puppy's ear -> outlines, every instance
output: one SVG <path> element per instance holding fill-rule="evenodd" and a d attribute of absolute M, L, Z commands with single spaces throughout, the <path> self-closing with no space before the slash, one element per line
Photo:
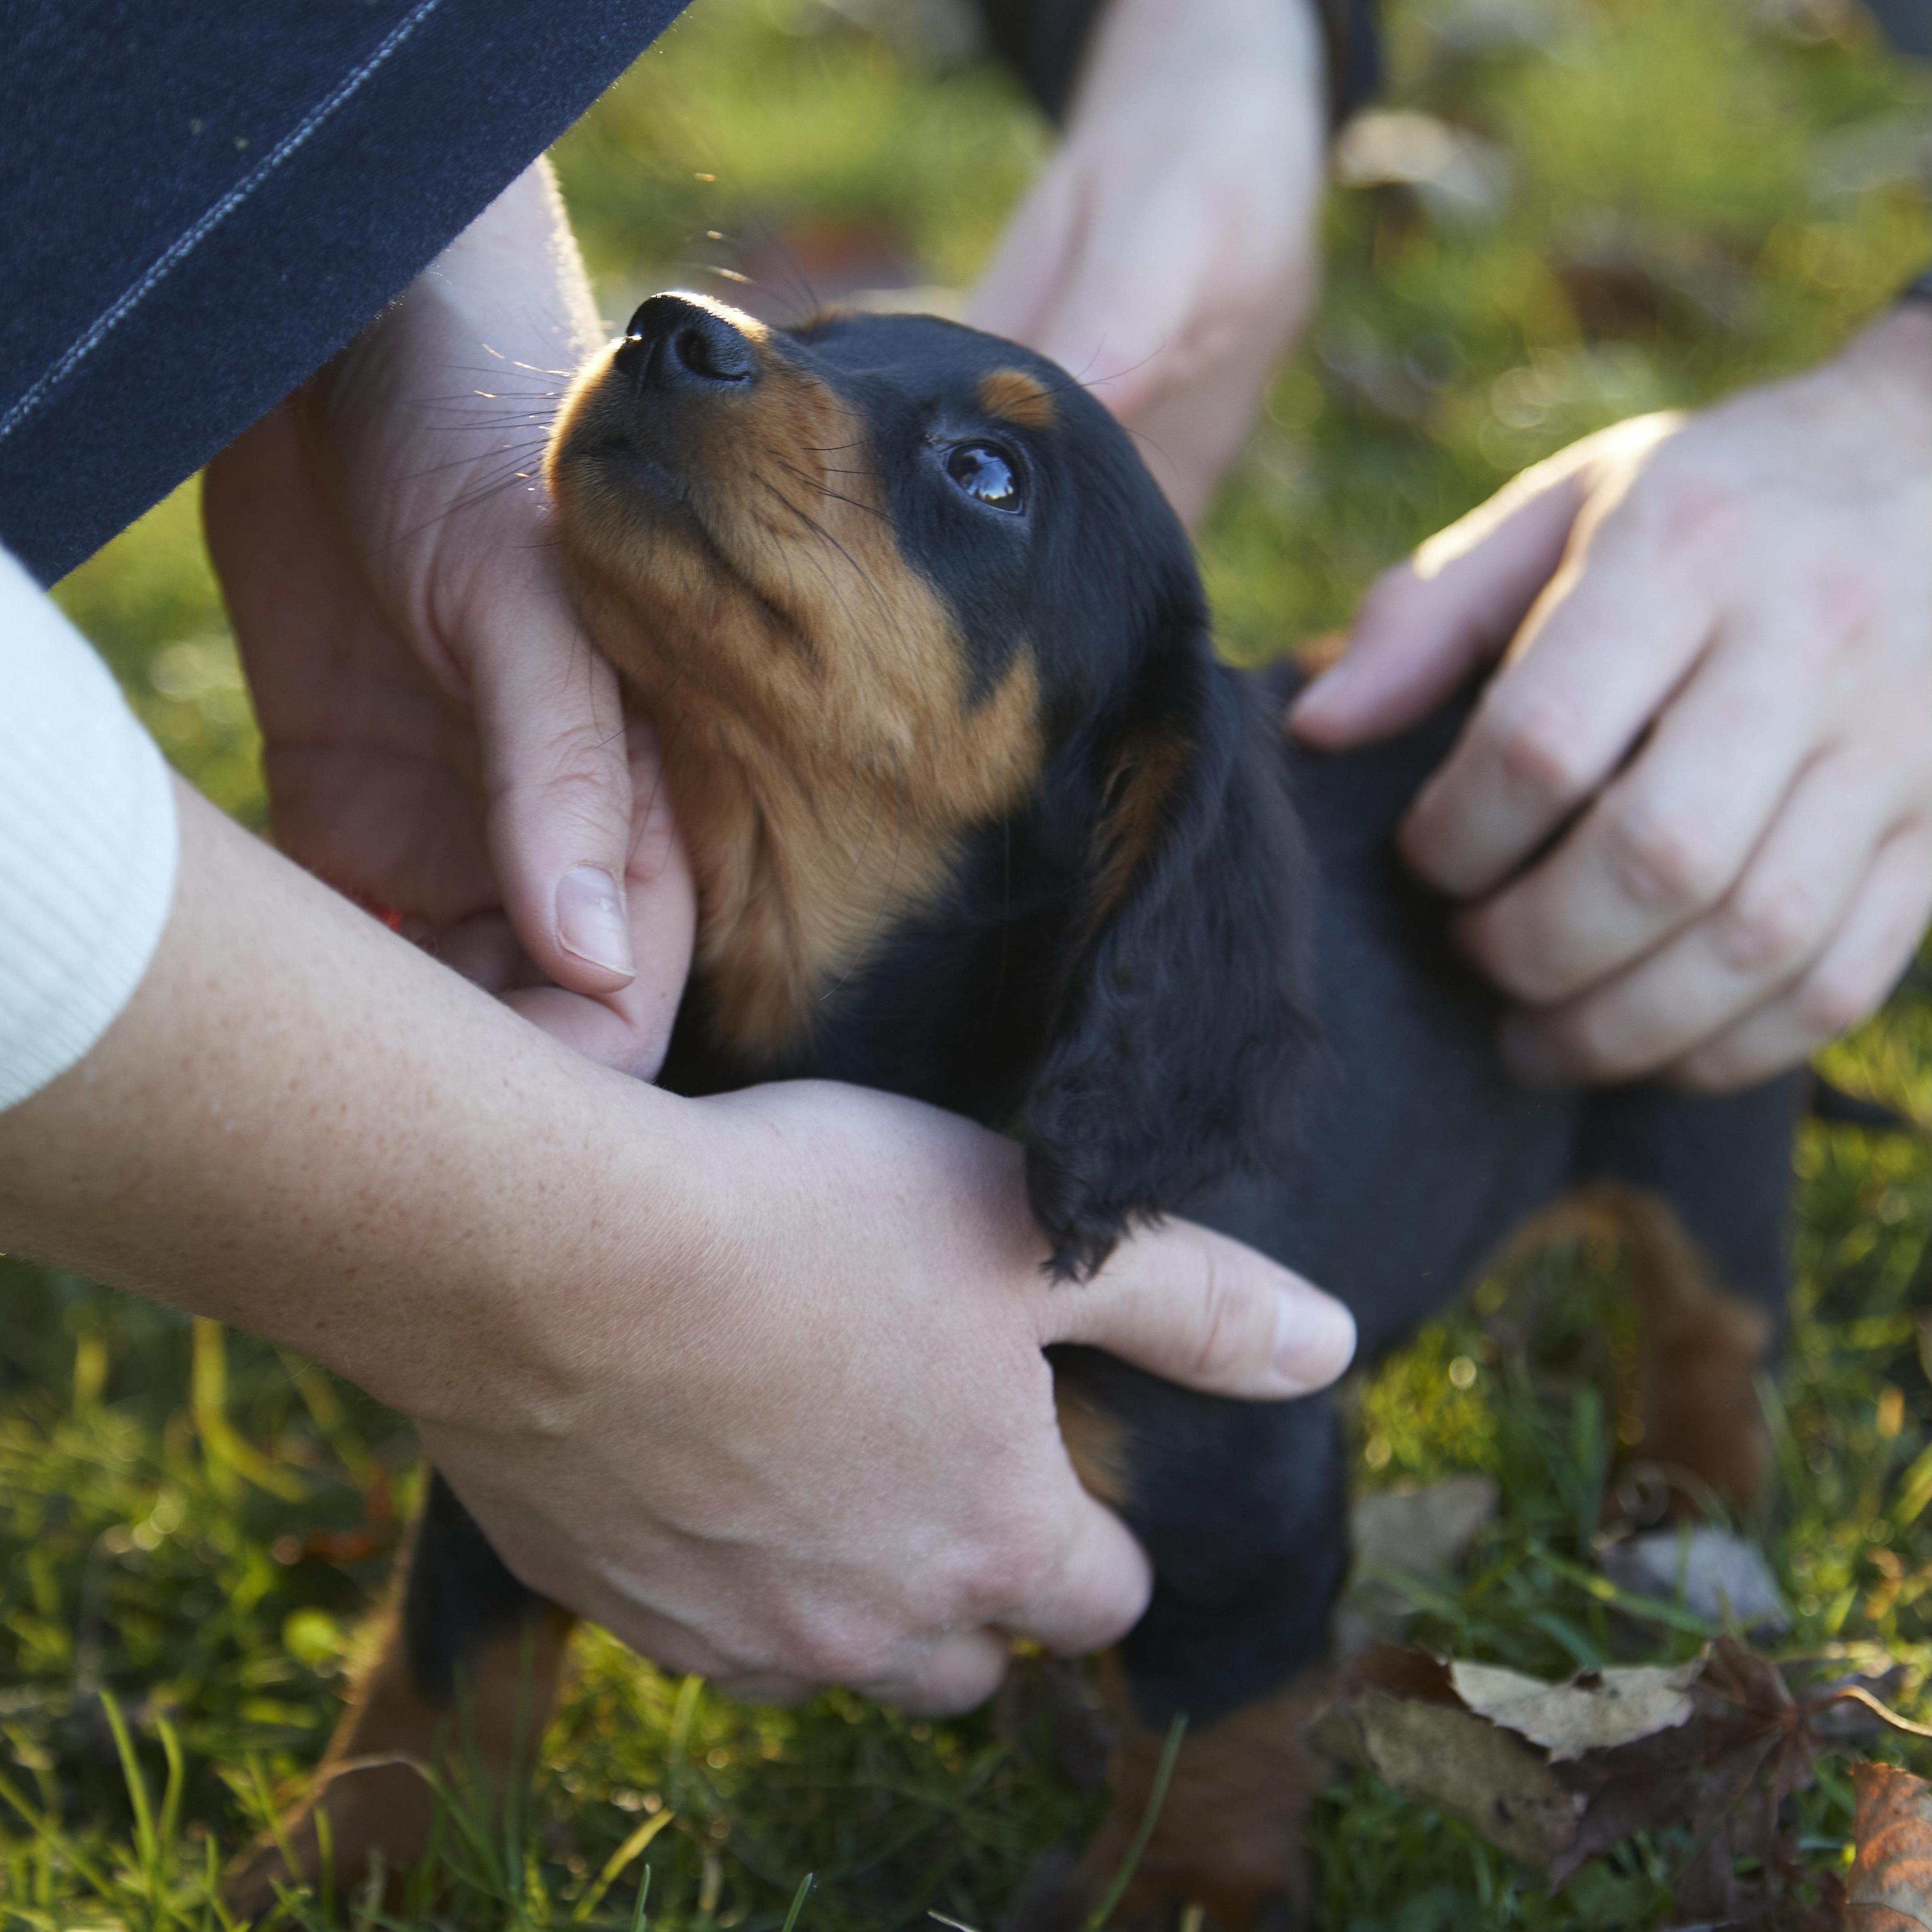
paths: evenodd
<path fill-rule="evenodd" d="M 1088 798 L 1099 793 L 1099 830 L 1088 852 L 1086 894 L 1047 1055 L 1022 1111 L 1028 1190 L 1034 1214 L 1051 1240 L 1055 1276 L 1082 1278 L 1099 1267 L 1131 1225 L 1178 1208 L 1198 1190 L 1232 1175 L 1275 1168 L 1286 1157 L 1285 1088 L 1312 1030 L 1306 992 L 1304 854 L 1288 798 L 1278 725 L 1255 685 L 1215 662 L 1202 632 L 1159 653 L 1124 709 L 1084 753 Z"/>

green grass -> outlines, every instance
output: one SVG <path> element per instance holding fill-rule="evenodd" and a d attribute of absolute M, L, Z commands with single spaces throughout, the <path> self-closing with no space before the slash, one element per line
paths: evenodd
<path fill-rule="evenodd" d="M 1225 648 L 1247 662 L 1342 621 L 1372 573 L 1528 461 L 1631 410 L 1695 402 L 1822 354 L 1929 250 L 1925 184 L 1903 160 L 1932 100 L 1925 76 L 1885 58 L 1846 9 L 1672 0 L 1400 1 L 1391 8 L 1392 98 L 1471 128 L 1508 160 L 1511 186 L 1488 218 L 1444 218 L 1396 188 L 1338 194 L 1329 220 L 1330 288 L 1306 350 L 1286 370 L 1203 545 Z M 208 1876 L 318 1754 L 418 1478 L 410 1432 L 396 1418 L 285 1353 L 14 1261 L 0 1268 L 0 1923 L 81 1928 L 218 1924 Z M 929 1907 L 983 1926 L 1037 1852 L 1090 1820 L 1094 1802 L 1058 1780 L 1017 1700 L 956 1724 L 923 1724 L 832 1694 L 796 1712 L 738 1708 L 591 1634 L 528 1809 L 503 1833 L 478 1828 L 455 1793 L 438 1855 L 398 1922 L 457 1928 L 632 1922 L 641 1874 L 664 1932 L 782 1925 L 808 1873 L 808 1932 L 916 1924 Z M 662 280 L 698 280 L 726 237 L 840 225 L 892 238 L 924 280 L 968 279 L 1045 142 L 1000 77 L 909 34 L 867 32 L 818 0 L 704 0 L 560 147 L 559 164 L 610 315 Z M 1613 1274 L 1590 1255 L 1559 1250 L 1494 1283 L 1358 1389 L 1358 1435 L 1365 1484 L 1492 1471 L 1504 1509 L 1454 1580 L 1416 1588 L 1420 1638 L 1550 1674 L 1616 1653 L 1676 1658 L 1700 1640 L 1682 1619 L 1634 1618 L 1604 1598 L 1588 1568 L 1628 1340 Z M 1932 1657 L 1932 1172 L 1919 1142 L 1814 1128 L 1802 1140 L 1801 1289 L 1779 1404 L 1782 1493 L 1768 1537 L 1798 1619 L 1792 1648 L 1889 1654 L 1907 1669 L 1898 1700 L 1920 1716 Z M 1641 1842 L 1581 1875 L 1558 1900 L 1453 1821 L 1396 1802 L 1364 1778 L 1339 1789 L 1320 1816 L 1316 1846 L 1328 1922 L 1363 1932 L 1458 1927 L 1636 1928 L 1662 1923 L 1672 1846 Z M 185 490 L 70 578 L 62 592 L 176 761 L 247 821 L 262 816 L 253 729 Z M 1831 1059 L 1842 1079 L 1932 1112 L 1932 1010 L 1909 998 Z M 1828 1771 L 1803 1814 L 1813 1856 L 1840 1856 L 1850 1794 Z M 368 1924 L 370 1900 L 292 1900 L 292 1924 Z"/>

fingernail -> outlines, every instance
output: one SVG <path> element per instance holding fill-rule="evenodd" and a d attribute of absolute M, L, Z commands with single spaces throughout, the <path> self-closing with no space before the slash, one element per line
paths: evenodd
<path fill-rule="evenodd" d="M 1348 1310 L 1328 1295 L 1304 1291 L 1286 1291 L 1279 1298 L 1275 1352 L 1276 1370 L 1288 1394 L 1299 1395 L 1328 1386 L 1340 1376 L 1353 1358 L 1357 1340 L 1356 1324 Z"/>
<path fill-rule="evenodd" d="M 622 897 L 610 874 L 600 868 L 580 865 L 566 873 L 558 885 L 556 904 L 559 942 L 567 951 L 606 970 L 629 978 L 635 973 Z"/>

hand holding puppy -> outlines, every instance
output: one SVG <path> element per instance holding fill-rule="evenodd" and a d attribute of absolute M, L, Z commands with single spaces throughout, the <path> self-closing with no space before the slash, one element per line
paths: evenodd
<path fill-rule="evenodd" d="M 1459 932 L 1473 958 L 1520 1004 L 1505 1028 L 1506 1049 L 1528 1077 L 1601 1081 L 1659 1072 L 1694 1088 L 1737 1088 L 1792 1064 L 1872 1011 L 1912 956 L 1932 902 L 1932 308 L 1904 307 L 1819 370 L 1684 418 L 1651 418 L 1604 431 L 1532 470 L 1382 580 L 1363 606 L 1348 656 L 1304 696 L 1294 727 L 1310 743 L 1341 748 L 1404 729 L 1493 656 L 1504 661 L 1460 743 L 1416 802 L 1402 833 L 1405 853 L 1424 879 L 1466 902 Z"/>
<path fill-rule="evenodd" d="M 309 388 L 248 432 L 209 467 L 204 500 L 208 532 L 262 724 L 272 827 L 282 848 L 342 890 L 403 916 L 409 934 L 590 1058 L 646 1077 L 660 1061 L 688 966 L 694 909 L 648 727 L 625 718 L 615 674 L 578 624 L 557 568 L 537 470 L 549 418 L 577 362 L 598 334 L 580 266 L 546 168 L 530 170 Z"/>

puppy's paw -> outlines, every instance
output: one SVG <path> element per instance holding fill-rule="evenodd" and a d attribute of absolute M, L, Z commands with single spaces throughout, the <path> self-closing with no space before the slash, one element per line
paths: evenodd
<path fill-rule="evenodd" d="M 222 1887 L 229 1910 L 242 1920 L 263 1916 L 274 1907 L 281 1892 L 296 1886 L 318 1889 L 326 1866 L 339 1895 L 359 1885 L 379 1862 L 386 1871 L 396 1873 L 418 1863 L 428 1847 L 434 1813 L 431 1790 L 419 1764 L 407 1757 L 392 1756 L 348 1760 L 323 1773 L 314 1789 L 272 1833 L 266 1834 L 231 1864 Z"/>
<path fill-rule="evenodd" d="M 1309 1808 L 1328 1779 L 1328 1765 L 1309 1740 L 1306 1726 L 1328 1685 L 1325 1672 L 1311 1675 L 1184 1738 L 1147 1840 L 1136 1857 L 1135 1846 L 1152 1803 L 1166 1738 L 1149 1727 L 1130 1724 L 1120 1733 L 1110 1760 L 1111 1810 L 1083 1854 L 1059 1848 L 1040 1860 L 999 1920 L 998 1932 L 1081 1932 L 1099 1905 L 1112 1895 L 1129 1862 L 1133 1867 L 1107 1922 L 1118 1932 L 1300 1932 L 1309 1922 L 1310 1881 L 1305 1834 Z"/>

